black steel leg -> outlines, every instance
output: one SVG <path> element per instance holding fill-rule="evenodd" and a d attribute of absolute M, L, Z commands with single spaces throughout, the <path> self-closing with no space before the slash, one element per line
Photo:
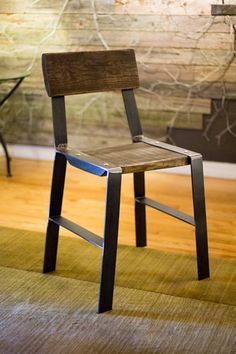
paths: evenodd
<path fill-rule="evenodd" d="M 147 243 L 146 240 L 146 212 L 145 208 L 146 208 L 145 204 L 138 203 L 135 199 L 135 216 L 136 238 L 136 246 L 139 247 L 145 247 Z M 141 173 L 134 173 L 134 190 L 135 198 L 141 197 L 145 197 L 145 179 L 144 172 L 139 172 Z"/>
<path fill-rule="evenodd" d="M 0 141 L 4 150 L 5 155 L 6 159 L 7 175 L 7 177 L 11 177 L 11 172 L 10 161 L 11 159 L 8 153 L 7 147 L 3 138 L 2 134 L 0 132 Z"/>
<path fill-rule="evenodd" d="M 198 156 L 191 157 L 192 186 L 193 194 L 194 217 L 195 221 L 196 246 L 197 254 L 198 276 L 199 280 L 209 277 L 209 265 L 208 250 L 207 231 L 206 216 L 205 203 L 204 186 L 203 169 L 202 158 L 200 155 Z"/>
<path fill-rule="evenodd" d="M 109 173 L 107 177 L 107 187 L 106 204 L 105 219 L 104 238 L 103 251 L 101 271 L 100 288 L 99 300 L 98 309 L 98 314 L 112 309 L 113 296 L 115 273 L 116 261 L 117 247 L 118 233 L 119 219 L 120 199 L 121 177 L 121 173 Z"/>
<path fill-rule="evenodd" d="M 46 237 L 45 251 L 44 260 L 43 272 L 46 273 L 55 270 L 56 266 L 57 249 L 58 245 L 59 226 L 50 220 L 50 217 L 55 216 L 60 216 L 61 212 L 62 203 L 63 197 L 64 185 L 66 169 L 66 158 L 62 154 L 56 153 L 54 164 L 53 176 L 52 181 L 50 203 L 49 214 L 49 218 Z"/>

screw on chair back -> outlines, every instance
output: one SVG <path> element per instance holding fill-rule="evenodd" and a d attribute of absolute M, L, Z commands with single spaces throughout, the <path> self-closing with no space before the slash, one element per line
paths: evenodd
<path fill-rule="evenodd" d="M 56 266 L 59 227 L 63 227 L 98 247 L 103 248 L 98 312 L 104 312 L 112 309 L 116 261 L 119 219 L 121 176 L 125 173 L 133 173 L 134 179 L 134 191 L 136 238 L 136 247 L 146 247 L 146 205 L 183 221 L 195 227 L 198 274 L 198 280 L 209 277 L 209 268 L 205 203 L 202 158 L 200 154 L 155 140 L 143 136 L 133 89 L 139 87 L 139 80 L 134 51 L 129 49 L 127 50 L 115 50 L 87 52 L 57 53 L 47 53 L 42 56 L 43 71 L 46 90 L 52 101 L 53 125 L 56 150 L 51 191 L 51 195 L 43 271 L 48 272 L 55 270 Z M 129 144 L 92 150 L 88 149 L 83 151 L 70 149 L 67 144 L 67 137 L 65 103 L 64 96 L 104 91 L 121 90 L 132 140 Z M 67 160 L 73 166 L 98 176 L 106 176 L 107 185 L 104 232 L 103 238 L 97 235 L 67 219 L 61 215 Z M 150 170 L 175 167 L 185 165 L 191 165 L 194 217 L 188 215 L 180 211 L 147 198 L 145 194 L 145 172 Z"/>

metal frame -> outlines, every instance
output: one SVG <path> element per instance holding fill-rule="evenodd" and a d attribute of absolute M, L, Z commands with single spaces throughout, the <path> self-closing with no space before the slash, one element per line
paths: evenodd
<path fill-rule="evenodd" d="M 99 236 L 61 216 L 61 212 L 64 188 L 67 161 L 64 155 L 57 152 L 55 158 L 52 182 L 51 196 L 50 200 L 49 217 L 46 236 L 45 251 L 43 270 L 44 273 L 50 272 L 56 270 L 56 265 L 59 231 L 59 227 L 61 226 L 69 230 L 98 247 L 103 249 L 101 272 L 100 291 L 99 295 L 98 314 L 112 309 L 115 273 L 118 235 L 119 216 L 120 204 L 121 174 L 122 171 L 118 169 L 107 173 L 107 183 L 106 206 L 105 215 L 104 238 L 99 237 Z"/>
<path fill-rule="evenodd" d="M 145 187 L 144 172 L 134 174 L 135 213 L 136 235 L 136 246 L 146 246 L 146 222 L 145 207 L 146 205 L 172 216 L 194 226 L 195 226 L 195 233 L 197 260 L 198 278 L 200 280 L 210 276 L 209 264 L 207 230 L 204 187 L 203 167 L 201 154 L 176 146 L 172 145 L 156 140 L 148 138 L 143 135 L 134 94 L 133 90 L 123 90 L 122 93 L 132 139 L 134 143 L 141 142 L 154 146 L 185 155 L 189 158 L 189 163 L 191 166 L 191 171 L 193 198 L 194 217 L 191 216 L 162 204 L 145 197 Z"/>
<path fill-rule="evenodd" d="M 136 247 L 144 247 L 147 245 L 146 234 L 146 208 L 145 204 L 139 203 L 139 198 L 145 197 L 145 172 L 138 173 L 134 173 L 133 176 L 134 183 L 135 211 L 135 219 L 136 241 Z M 126 112 L 129 128 L 133 142 L 136 142 L 135 139 L 136 136 L 142 136 L 142 129 L 135 98 L 134 93 L 132 89 L 122 90 L 123 100 Z"/>
<path fill-rule="evenodd" d="M 67 136 L 66 123 L 65 102 L 64 97 L 52 97 L 52 107 L 55 143 L 57 149 L 55 157 L 52 181 L 48 224 L 47 229 L 43 270 L 44 273 L 50 272 L 56 270 L 56 264 L 58 244 L 59 230 L 60 226 L 67 229 L 103 250 L 101 270 L 101 276 L 98 309 L 98 313 L 104 312 L 112 309 L 117 248 L 119 217 L 121 178 L 122 172 L 121 168 L 115 168 L 111 166 L 100 166 L 102 163 L 82 153 L 78 153 L 74 154 L 67 146 Z M 61 215 L 67 160 L 74 166 L 99 176 L 106 176 L 107 182 L 106 204 L 104 234 L 103 238 L 82 227 L 65 218 Z"/>
<path fill-rule="evenodd" d="M 5 154 L 6 160 L 7 176 L 7 177 L 11 177 L 12 176 L 11 172 L 11 168 L 10 163 L 11 159 L 9 155 L 7 147 L 2 134 L 0 132 L 0 143 L 1 143 Z"/>
<path fill-rule="evenodd" d="M 119 220 L 120 200 L 121 178 L 121 171 L 116 173 L 108 173 L 107 178 L 107 183 L 106 204 L 105 215 L 104 238 L 102 260 L 101 270 L 100 289 L 99 296 L 98 313 L 100 313 L 111 310 L 112 308 L 114 285 L 115 276 L 116 260 L 117 250 L 118 232 Z"/>
<path fill-rule="evenodd" d="M 196 247 L 197 255 L 198 277 L 199 280 L 206 278 L 210 276 L 209 263 L 208 251 L 207 228 L 205 201 L 204 185 L 203 168 L 202 158 L 200 154 L 197 156 L 191 156 L 191 172 L 192 180 L 193 202 L 194 211 L 195 227 L 195 231 Z"/>
<path fill-rule="evenodd" d="M 201 155 L 190 156 L 192 187 L 193 197 L 194 217 L 186 214 L 178 210 L 174 209 L 162 204 L 145 197 L 135 197 L 135 206 L 137 202 L 141 205 L 146 205 L 151 207 L 157 210 L 165 213 L 169 215 L 185 222 L 195 227 L 195 233 L 196 247 L 197 257 L 198 279 L 200 280 L 206 278 L 210 276 L 208 251 L 207 228 L 205 202 L 204 184 L 203 171 L 202 159 Z"/>
<path fill-rule="evenodd" d="M 11 177 L 12 176 L 11 171 L 11 167 L 10 163 L 11 159 L 8 152 L 7 146 L 4 139 L 2 134 L 0 132 L 0 143 L 1 143 L 4 150 L 5 155 L 6 159 L 7 177 Z M 0 107 L 3 106 L 3 105 L 7 100 L 15 91 L 24 79 L 25 77 L 26 76 L 19 78 L 11 78 L 8 80 L 18 80 L 15 84 L 2 100 L 0 102 Z M 6 81 L 5 79 L 4 81 Z"/>
<path fill-rule="evenodd" d="M 140 203 L 140 199 L 145 197 L 145 176 L 144 172 L 139 172 L 141 173 L 134 173 L 134 187 L 135 209 L 135 219 L 136 241 L 136 246 L 139 247 L 144 247 L 147 245 L 146 232 L 146 204 L 144 203 Z"/>
<path fill-rule="evenodd" d="M 49 214 L 45 248 L 45 253 L 43 271 L 45 273 L 55 270 L 57 254 L 59 230 L 60 226 L 67 229 L 103 250 L 102 257 L 98 314 L 112 309 L 116 262 L 120 203 L 120 196 L 122 169 L 118 167 L 87 155 L 82 152 L 70 150 L 67 145 L 67 133 L 66 122 L 65 101 L 63 96 L 52 97 L 52 106 L 54 135 L 56 150 L 52 181 Z M 141 142 L 183 154 L 189 157 L 189 163 L 191 167 L 194 213 L 193 217 L 145 197 L 145 172 L 133 173 L 134 183 L 135 216 L 136 236 L 136 247 L 146 247 L 146 205 L 168 214 L 194 226 L 196 230 L 196 239 L 198 278 L 202 279 L 209 276 L 209 263 L 208 256 L 207 235 L 202 158 L 200 154 L 151 139 L 143 136 L 134 94 L 132 89 L 122 91 L 130 132 L 134 143 Z M 76 167 L 98 176 L 106 176 L 107 183 L 106 192 L 106 201 L 104 231 L 103 238 L 61 216 L 62 205 L 67 161 Z"/>
<path fill-rule="evenodd" d="M 56 153 L 54 163 L 52 182 L 51 191 L 49 213 L 49 217 L 46 236 L 45 251 L 44 259 L 43 272 L 45 273 L 56 270 L 56 263 L 58 243 L 59 229 L 59 224 L 52 219 L 55 217 L 59 217 L 61 214 L 62 204 L 63 198 L 66 169 L 67 162 L 65 157 L 61 153 Z"/>

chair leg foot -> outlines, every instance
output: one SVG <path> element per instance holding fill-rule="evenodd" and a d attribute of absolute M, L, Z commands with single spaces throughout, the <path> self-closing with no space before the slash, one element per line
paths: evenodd
<path fill-rule="evenodd" d="M 98 313 L 106 312 L 107 311 L 112 310 L 115 274 L 116 262 L 117 249 L 118 233 L 119 219 L 120 199 L 121 177 L 121 173 L 109 173 L 107 177 L 107 186 L 106 205 L 105 218 L 104 237 L 103 252 L 101 270 L 100 288 L 98 308 Z"/>
<path fill-rule="evenodd" d="M 194 208 L 195 228 L 196 246 L 197 256 L 198 278 L 200 280 L 210 277 L 209 262 L 208 250 L 207 229 L 205 202 L 204 187 L 203 168 L 202 159 L 200 155 L 198 156 L 191 157 L 192 186 L 193 194 L 193 204 Z"/>
<path fill-rule="evenodd" d="M 108 305 L 104 304 L 104 305 L 99 303 L 97 311 L 98 315 L 99 314 L 113 310 L 112 309 L 112 304 Z"/>
<path fill-rule="evenodd" d="M 136 239 L 136 247 L 144 247 L 147 245 L 146 236 L 146 207 L 144 204 L 138 203 L 135 199 L 135 217 Z M 139 172 L 141 173 L 134 173 L 134 190 L 135 198 L 145 196 L 145 179 L 144 172 Z"/>

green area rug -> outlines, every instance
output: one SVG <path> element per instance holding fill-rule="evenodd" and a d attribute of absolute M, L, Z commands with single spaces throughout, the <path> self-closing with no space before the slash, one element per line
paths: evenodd
<path fill-rule="evenodd" d="M 123 353 L 207 353 L 235 353 L 236 343 L 236 310 L 234 306 L 196 300 L 155 293 L 141 290 L 116 287 L 114 303 L 114 310 L 103 314 L 96 314 L 98 287 L 95 283 L 3 267 L 0 268 L 0 353 L 9 354 L 52 354 Z M 29 260 L 27 249 L 25 258 Z"/>
<path fill-rule="evenodd" d="M 211 278 L 200 281 L 197 281 L 196 258 L 190 255 L 166 253 L 151 249 L 145 248 L 138 248 L 120 245 L 118 251 L 116 281 L 116 285 L 124 288 L 135 289 L 180 297 L 209 301 L 222 304 L 236 305 L 236 262 L 220 259 L 211 259 L 210 263 L 211 271 Z M 41 273 L 42 269 L 45 235 L 41 233 L 26 231 L 0 227 L 0 266 Z M 60 236 L 59 249 L 57 267 L 57 271 L 48 275 L 49 279 L 56 275 L 61 277 L 99 283 L 99 279 L 101 255 L 101 250 L 76 237 Z"/>

